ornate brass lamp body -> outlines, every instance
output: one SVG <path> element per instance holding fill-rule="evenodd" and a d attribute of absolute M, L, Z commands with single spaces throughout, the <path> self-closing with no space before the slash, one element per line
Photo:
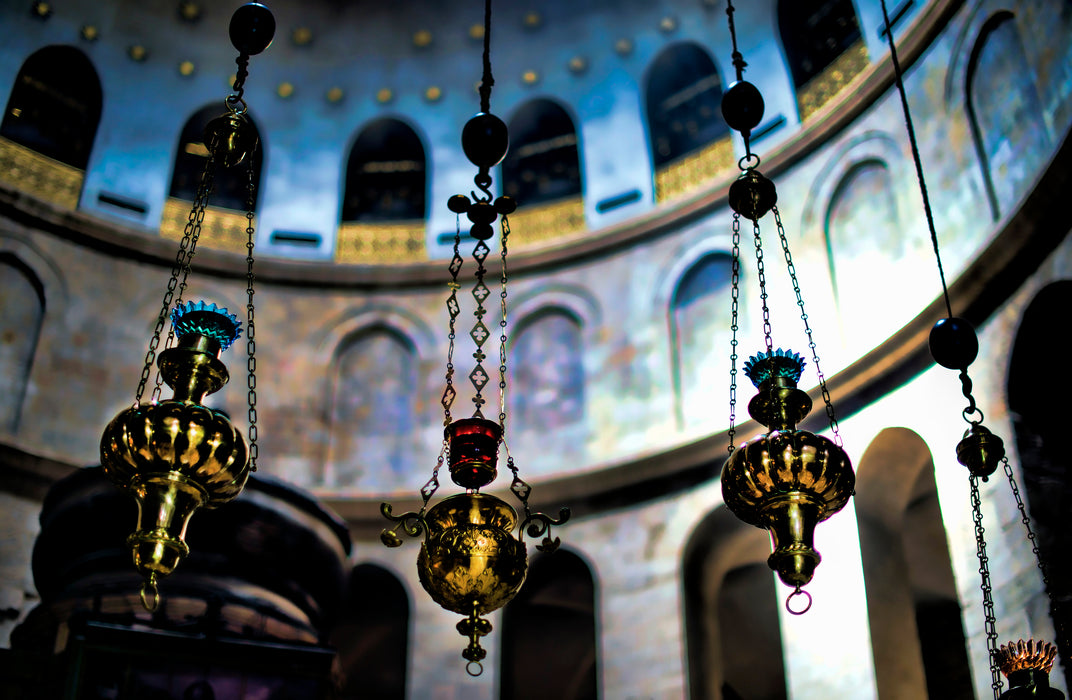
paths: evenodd
<path fill-rule="evenodd" d="M 398 529 L 413 537 L 424 535 L 417 561 L 419 580 L 432 599 L 446 609 L 466 616 L 456 627 L 470 641 L 461 655 L 468 661 L 466 671 L 474 676 L 480 675 L 486 653 L 478 640 L 493 628 L 483 616 L 507 604 L 521 588 L 527 572 L 527 554 L 523 534 L 544 539 L 537 549 L 550 552 L 560 544 L 548 534 L 550 527 L 567 522 L 570 510 L 561 508 L 558 520 L 530 510 L 528 498 L 532 488 L 522 480 L 505 444 L 507 241 L 510 230 L 507 217 L 516 207 L 509 197 L 492 198 L 490 170 L 508 153 L 508 127 L 490 112 L 489 102 L 492 80 L 489 53 L 490 31 L 490 0 L 485 0 L 484 73 L 480 88 L 481 111 L 466 123 L 462 133 L 462 149 L 478 170 L 473 182 L 482 194 L 454 195 L 448 201 L 448 208 L 460 216 L 450 265 L 451 281 L 447 306 L 450 318 L 446 387 L 441 400 L 444 410 L 444 443 L 431 478 L 421 489 L 422 509 L 395 517 L 389 503 L 381 504 L 382 515 L 398 524 L 380 535 L 384 544 L 392 548 L 403 544 Z M 476 346 L 473 356 L 477 363 L 468 376 L 475 389 L 473 417 L 452 420 L 455 328 L 460 309 L 457 297 L 462 259 L 459 250 L 461 238 L 460 215 L 464 213 L 471 223 L 469 234 L 476 242 L 472 255 L 477 264 L 472 295 L 476 303 L 475 322 L 470 334 Z M 482 392 L 490 378 L 482 363 L 487 357 L 483 345 L 492 335 L 483 320 L 490 291 L 484 281 L 489 241 L 494 235 L 493 223 L 501 216 L 501 311 L 499 345 L 499 421 L 484 418 Z M 500 444 L 506 449 L 507 465 L 513 477 L 510 489 L 524 506 L 524 518 L 518 527 L 518 513 L 501 498 L 478 491 L 496 479 Z M 452 481 L 466 490 L 429 507 L 429 501 L 439 486 L 438 471 L 446 461 Z"/>
<path fill-rule="evenodd" d="M 203 140 L 209 152 L 160 311 L 133 406 L 121 413 L 107 425 L 101 439 L 101 462 L 106 473 L 121 488 L 131 492 L 138 504 L 138 528 L 128 539 L 136 569 L 145 577 L 140 598 L 150 612 L 159 605 L 158 580 L 171 574 L 189 552 L 184 538 L 191 515 L 200 507 L 212 508 L 231 500 L 242 491 L 250 471 L 257 468 L 253 265 L 255 196 L 252 161 L 258 138 L 247 118 L 243 95 L 249 57 L 265 50 L 274 36 L 275 19 L 266 6 L 248 2 L 233 13 L 229 29 L 230 40 L 239 52 L 233 92 L 225 100 L 228 112 L 208 123 Z M 247 197 L 247 347 L 249 378 L 249 440 L 248 444 L 225 415 L 202 404 L 205 396 L 220 390 L 228 380 L 228 373 L 219 356 L 241 334 L 238 318 L 215 305 L 182 301 L 212 186 L 215 165 L 233 167 L 246 162 L 249 174 Z M 142 402 L 164 326 L 170 315 L 172 328 L 159 355 L 157 380 L 148 403 Z M 171 399 L 159 400 L 164 382 L 175 391 Z"/>
<path fill-rule="evenodd" d="M 105 472 L 118 486 L 132 493 L 138 504 L 138 528 L 128 539 L 135 565 L 146 581 L 141 595 L 148 608 L 158 605 L 157 579 L 169 576 L 190 551 L 184 541 L 189 518 L 198 507 L 214 507 L 235 498 L 245 485 L 250 469 L 247 446 L 243 437 L 224 414 L 202 405 L 205 395 L 218 391 L 228 380 L 228 372 L 218 356 L 240 335 L 238 319 L 223 309 L 192 302 L 173 311 L 172 318 L 178 345 L 161 352 L 158 365 L 164 381 L 176 392 L 171 399 L 134 406 L 118 414 L 105 429 L 101 444 L 101 461 Z"/>
<path fill-rule="evenodd" d="M 795 387 L 805 363 L 798 355 L 779 350 L 772 354 L 760 354 L 745 364 L 745 372 L 760 391 L 748 405 L 749 415 L 768 428 L 768 432 L 741 444 L 724 464 L 721 479 L 723 495 L 728 508 L 744 522 L 770 530 L 774 549 L 768 560 L 769 565 L 784 583 L 798 591 L 810 581 L 821 557 L 814 547 L 814 527 L 842 508 L 853 492 L 855 477 L 847 454 L 832 440 L 795 427 L 809 413 L 812 403 L 807 394 Z"/>
<path fill-rule="evenodd" d="M 742 78 L 746 63 L 737 48 L 731 0 L 726 1 L 737 79 L 724 94 L 721 107 L 727 125 L 741 133 L 747 154 L 738 162 L 742 173 L 729 189 L 728 202 L 733 212 L 732 295 L 729 457 L 722 469 L 721 484 L 725 505 L 744 522 L 770 530 L 774 549 L 767 562 L 785 584 L 794 588 L 785 605 L 793 615 L 808 611 L 812 597 L 801 588 L 810 582 L 821 558 L 814 546 L 814 527 L 842 508 L 854 491 L 855 477 L 848 456 L 841 447 L 841 440 L 824 376 L 819 368 L 815 345 L 785 233 L 776 204 L 777 194 L 774 184 L 756 169 L 761 159 L 750 151 L 750 133 L 762 120 L 764 105 L 760 91 Z M 778 236 L 790 276 L 821 389 L 834 441 L 797 428 L 813 406 L 810 397 L 796 387 L 805 363 L 798 354 L 773 348 L 764 261 L 759 220 L 773 211 Z M 748 404 L 749 414 L 769 430 L 734 449 L 736 395 L 740 262 L 740 217 L 752 221 L 766 350 L 747 360 L 743 370 L 760 392 Z M 807 598 L 803 609 L 796 609 L 790 604 L 797 595 Z"/>

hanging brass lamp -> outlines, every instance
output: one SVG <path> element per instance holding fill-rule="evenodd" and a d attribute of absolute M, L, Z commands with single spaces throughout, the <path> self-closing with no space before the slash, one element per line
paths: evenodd
<path fill-rule="evenodd" d="M 469 641 L 461 656 L 467 660 L 466 671 L 473 676 L 481 675 L 486 654 L 479 641 L 493 629 L 484 616 L 508 603 L 522 587 L 527 571 L 527 553 L 523 535 L 543 540 L 535 548 L 548 553 L 558 548 L 560 540 L 549 536 L 550 527 L 563 524 L 570 518 L 569 508 L 561 508 L 558 520 L 531 511 L 528 501 L 531 488 L 520 476 L 505 441 L 506 413 L 507 245 L 510 229 L 507 216 L 516 209 L 510 197 L 492 197 L 490 170 L 505 158 L 509 144 L 507 126 L 489 110 L 492 81 L 490 62 L 490 0 L 485 0 L 484 71 L 480 89 L 480 112 L 467 122 L 462 132 L 462 147 L 467 157 L 479 170 L 473 181 L 481 194 L 455 195 L 448 200 L 448 208 L 459 216 L 450 268 L 449 340 L 445 389 L 441 399 L 444 410 L 444 441 L 431 477 L 421 490 L 423 504 L 419 511 L 395 516 L 389 503 L 381 504 L 381 514 L 398 525 L 381 533 L 381 541 L 390 548 L 402 545 L 399 529 L 412 537 L 424 535 L 417 561 L 419 581 L 435 602 L 447 610 L 466 616 L 456 627 Z M 473 417 L 453 420 L 451 410 L 455 396 L 453 355 L 460 304 L 457 295 L 462 264 L 460 215 L 464 213 L 470 222 L 469 236 L 476 241 L 472 254 L 477 266 L 472 294 L 476 304 L 474 325 L 469 334 L 475 345 L 475 366 L 468 376 L 475 390 Z M 487 357 L 483 347 L 492 334 L 483 321 L 487 312 L 484 303 L 491 293 L 485 282 L 487 258 L 496 220 L 500 220 L 501 292 L 498 381 L 500 390 L 498 422 L 485 417 L 482 409 L 486 402 L 482 392 L 492 376 L 482 366 Z M 510 490 L 521 501 L 524 516 L 519 525 L 517 511 L 498 496 L 479 492 L 497 478 L 500 447 L 505 451 L 512 478 Z M 452 481 L 466 490 L 428 507 L 439 486 L 438 472 L 446 462 Z"/>
<path fill-rule="evenodd" d="M 796 271 L 778 209 L 775 184 L 758 171 L 760 157 L 751 152 L 750 134 L 763 118 L 764 104 L 760 90 L 742 78 L 746 64 L 737 47 L 731 0 L 726 1 L 737 80 L 725 92 L 721 107 L 726 124 L 741 134 L 747 154 L 738 161 L 742 173 L 729 189 L 728 202 L 733 212 L 731 306 L 730 455 L 721 472 L 722 495 L 727 506 L 742 521 L 771 531 L 773 551 L 767 562 L 783 582 L 794 589 L 785 606 L 792 614 L 801 614 L 811 607 L 811 595 L 801 589 L 810 582 L 821 558 L 813 543 L 815 526 L 843 508 L 854 491 L 855 476 L 848 456 L 843 449 L 832 402 L 821 370 Z M 760 220 L 769 213 L 773 213 L 780 245 L 793 287 L 832 432 L 833 440 L 797 428 L 810 411 L 813 403 L 807 393 L 797 388 L 805 363 L 799 354 L 773 346 Z M 759 391 L 748 405 L 749 414 L 768 431 L 734 448 L 737 379 L 741 217 L 752 222 L 763 323 L 765 349 L 744 363 L 743 370 Z M 792 606 L 797 596 L 804 597 L 804 605 Z"/>
<path fill-rule="evenodd" d="M 266 6 L 248 2 L 233 13 L 229 29 L 231 41 L 239 53 L 233 92 L 224 100 L 227 112 L 207 124 L 204 139 L 208 154 L 149 346 L 133 405 L 116 416 L 103 431 L 100 449 L 102 468 L 116 485 L 132 494 L 138 503 L 137 529 L 127 540 L 137 570 L 144 578 L 140 599 L 147 610 L 154 611 L 160 603 L 158 582 L 172 573 L 190 551 L 184 539 L 191 515 L 200 507 L 211 508 L 230 501 L 242 491 L 250 471 L 255 470 L 257 456 L 253 250 L 255 242 L 254 217 L 255 192 L 253 159 L 258 145 L 257 133 L 248 120 L 243 96 L 249 58 L 267 48 L 274 35 L 275 19 Z M 241 325 L 234 313 L 203 301 L 183 302 L 191 265 L 199 238 L 216 166 L 234 167 L 244 163 L 247 167 L 246 346 L 248 375 L 249 443 L 224 414 L 204 405 L 204 397 L 223 388 L 230 376 L 219 356 L 241 335 Z M 156 362 L 159 368 L 148 402 L 142 400 Z M 164 341 L 164 349 L 156 356 L 168 318 L 172 325 Z M 164 383 L 175 392 L 171 399 L 161 400 Z"/>
<path fill-rule="evenodd" d="M 886 37 L 920 190 L 921 198 L 939 274 L 946 316 L 935 323 L 929 335 L 929 351 L 937 364 L 958 372 L 962 393 L 967 402 L 961 416 L 969 425 L 956 447 L 957 461 L 968 469 L 970 499 L 978 560 L 986 642 L 990 660 L 991 686 L 995 700 L 1018 700 L 1030 698 L 1063 699 L 1061 691 L 1049 687 L 1048 674 L 1057 653 L 1061 652 L 1067 658 L 1072 648 L 1072 642 L 1058 612 L 1058 602 L 1049 580 L 1050 569 L 1043 557 L 1015 476 L 1001 439 L 983 425 L 984 415 L 976 402 L 968 369 L 978 356 L 979 342 L 974 328 L 968 320 L 955 316 L 946 281 L 923 168 L 887 7 L 885 0 L 880 0 Z M 999 467 L 1003 468 L 1022 523 L 1041 575 L 1041 582 L 1048 598 L 1057 646 L 1034 640 L 998 647 L 997 620 L 983 518 L 980 481 L 986 483 Z M 1002 694 L 1002 673 L 1006 676 L 1012 687 Z"/>
<path fill-rule="evenodd" d="M 721 481 L 726 506 L 745 523 L 770 530 L 774 550 L 767 562 L 784 583 L 798 591 L 810 581 L 821 558 L 814 546 L 815 526 L 841 509 L 853 493 L 855 478 L 847 453 L 831 440 L 796 427 L 811 410 L 812 402 L 808 394 L 796 387 L 805 363 L 799 355 L 779 349 L 772 353 L 761 353 L 745 362 L 744 371 L 760 392 L 748 404 L 749 414 L 769 431 L 740 444 L 723 466 Z"/>

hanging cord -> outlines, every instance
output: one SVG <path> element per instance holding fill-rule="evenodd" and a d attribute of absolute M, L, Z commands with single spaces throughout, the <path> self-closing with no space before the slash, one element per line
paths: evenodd
<path fill-rule="evenodd" d="M 911 117 L 901 68 L 897 55 L 893 33 L 888 14 L 885 0 L 881 0 L 881 4 L 885 26 L 885 34 L 889 44 L 891 60 L 894 70 L 895 80 L 901 101 L 912 154 L 921 193 L 925 213 L 942 287 L 943 295 L 949 319 L 954 316 L 952 309 L 943 266 L 940 254 L 938 240 L 923 171 L 922 163 Z"/>
<path fill-rule="evenodd" d="M 484 36 L 483 37 L 483 73 L 481 83 L 479 90 L 480 98 L 480 112 L 485 113 L 490 113 L 490 96 L 494 80 L 492 74 L 490 55 L 491 11 L 491 0 L 485 0 Z"/>
<path fill-rule="evenodd" d="M 743 80 L 743 74 L 747 64 L 738 48 L 737 40 L 735 31 L 734 16 L 735 9 L 732 4 L 732 0 L 727 0 L 727 6 L 726 13 L 728 17 L 728 23 L 732 44 L 732 61 L 735 68 L 737 81 Z"/>

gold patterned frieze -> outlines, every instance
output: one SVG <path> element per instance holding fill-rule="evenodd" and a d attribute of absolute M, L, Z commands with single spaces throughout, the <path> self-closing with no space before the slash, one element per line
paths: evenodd
<path fill-rule="evenodd" d="M 246 254 L 248 237 L 247 230 L 248 221 L 245 212 L 217 207 L 207 206 L 197 247 L 205 247 L 213 249 Z M 179 198 L 169 197 L 165 204 L 160 228 L 161 236 L 174 240 L 182 240 L 192 207 L 191 202 Z"/>
<path fill-rule="evenodd" d="M 800 119 L 803 123 L 850 83 L 853 79 L 869 66 L 869 57 L 864 40 L 860 39 L 820 73 L 815 76 L 797 91 L 797 97 Z"/>
<path fill-rule="evenodd" d="M 514 250 L 539 246 L 586 230 L 583 199 L 580 195 L 547 203 L 520 207 L 509 217 L 511 232 L 508 244 Z"/>
<path fill-rule="evenodd" d="M 84 179 L 84 171 L 52 159 L 0 136 L 0 183 L 63 209 L 76 210 Z"/>
<path fill-rule="evenodd" d="M 424 221 L 419 220 L 415 221 L 407 221 L 387 223 L 372 223 L 346 222 L 340 226 L 336 241 L 335 260 L 340 263 L 385 265 L 410 263 L 427 260 L 427 251 L 425 241 L 426 226 Z"/>
<path fill-rule="evenodd" d="M 669 200 L 699 188 L 716 176 L 736 167 L 736 158 L 732 137 L 728 133 L 725 137 L 668 164 L 658 169 L 655 174 L 656 201 L 661 202 Z"/>

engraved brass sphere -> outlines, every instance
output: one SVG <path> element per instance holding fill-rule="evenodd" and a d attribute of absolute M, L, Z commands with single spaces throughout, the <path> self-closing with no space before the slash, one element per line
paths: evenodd
<path fill-rule="evenodd" d="M 731 184 L 728 195 L 728 203 L 733 210 L 740 215 L 752 221 L 757 221 L 772 209 L 777 203 L 777 193 L 773 182 L 754 169 L 748 168 Z"/>
<path fill-rule="evenodd" d="M 821 558 L 814 546 L 814 529 L 818 523 L 828 518 L 844 506 L 853 492 L 855 478 L 847 454 L 831 440 L 803 430 L 776 430 L 741 444 L 726 462 L 722 472 L 722 490 L 727 507 L 745 523 L 770 530 L 774 550 L 767 561 L 786 585 L 797 587 L 809 583 Z"/>
<path fill-rule="evenodd" d="M 422 544 L 418 559 L 418 571 L 420 582 L 436 603 L 448 610 L 465 615 L 475 612 L 482 615 L 500 608 L 513 598 L 524 582 L 527 571 L 527 555 L 525 545 L 511 534 L 518 518 L 513 508 L 497 497 L 479 493 L 464 493 L 452 496 L 431 507 L 425 517 L 428 527 L 428 539 Z"/>

